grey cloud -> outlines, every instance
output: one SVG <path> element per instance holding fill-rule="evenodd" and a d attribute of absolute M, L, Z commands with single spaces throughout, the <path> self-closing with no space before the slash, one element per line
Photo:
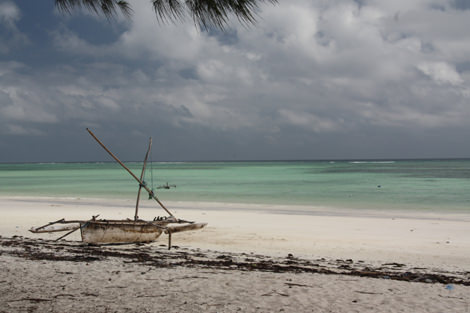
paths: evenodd
<path fill-rule="evenodd" d="M 470 86 L 468 68 L 470 43 L 465 32 L 468 21 L 467 11 L 434 9 L 435 1 L 355 1 L 343 0 L 319 2 L 296 0 L 262 8 L 261 18 L 256 26 L 247 29 L 234 23 L 229 34 L 198 32 L 191 23 L 179 25 L 156 25 L 154 16 L 145 2 L 134 2 L 135 17 L 115 42 L 96 44 L 81 36 L 69 26 L 54 31 L 54 43 L 59 52 L 70 57 L 70 62 L 46 68 L 19 69 L 3 63 L 0 67 L 0 119 L 2 132 L 15 136 L 34 135 L 41 138 L 51 136 L 50 128 L 60 130 L 79 144 L 84 144 L 84 139 L 75 133 L 88 126 L 95 128 L 127 159 L 139 159 L 133 151 L 143 134 L 153 134 L 163 148 L 158 157 L 162 159 L 271 159 L 381 157 L 420 157 L 446 155 L 462 156 L 470 150 L 460 147 L 464 139 L 460 134 L 468 131 Z M 78 157 L 87 158 L 84 153 L 70 146 Z M 438 145 L 449 147 L 444 153 Z M 455 148 L 448 144 L 450 135 Z M 63 152 L 61 158 L 72 158 Z M 98 153 L 87 157 L 99 157 Z"/>
<path fill-rule="evenodd" d="M 18 8 L 13 2 L 9 1 L 5 1 L 0 3 L 0 53 L 6 54 L 12 49 L 17 48 L 29 43 L 29 40 L 26 35 L 19 30 L 16 25 L 21 16 L 20 10 Z"/>
<path fill-rule="evenodd" d="M 455 8 L 461 10 L 469 10 L 470 8 L 470 2 L 466 0 L 453 0 L 452 2 L 451 0 L 451 5 Z"/>

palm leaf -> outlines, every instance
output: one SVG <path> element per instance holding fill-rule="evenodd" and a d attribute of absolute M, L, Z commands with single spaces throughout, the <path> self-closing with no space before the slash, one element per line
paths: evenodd
<path fill-rule="evenodd" d="M 204 29 L 212 27 L 223 29 L 227 23 L 230 15 L 236 16 L 241 23 L 248 24 L 254 24 L 256 21 L 256 12 L 260 3 L 266 2 L 275 4 L 278 0 L 151 0 L 158 20 L 165 22 L 172 22 L 181 21 L 190 16 L 195 24 Z M 128 2 L 123 0 L 55 0 L 57 8 L 61 11 L 70 14 L 73 9 L 80 8 L 84 8 L 98 14 L 102 14 L 109 18 L 114 17 L 119 11 L 126 16 L 130 17 L 132 10 Z"/>
<path fill-rule="evenodd" d="M 83 8 L 93 12 L 97 14 L 102 14 L 109 18 L 114 17 L 119 11 L 126 16 L 130 17 L 132 13 L 132 9 L 127 1 L 117 0 L 55 0 L 56 7 L 60 10 L 59 11 L 71 14 L 72 10 L 78 8 Z"/>

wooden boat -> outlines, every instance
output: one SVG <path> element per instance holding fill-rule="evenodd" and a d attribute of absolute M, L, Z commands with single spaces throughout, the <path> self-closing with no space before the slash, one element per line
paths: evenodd
<path fill-rule="evenodd" d="M 171 247 L 171 234 L 179 232 L 201 229 L 207 225 L 206 223 L 198 223 L 177 219 L 161 202 L 157 197 L 151 188 L 149 188 L 143 180 L 147 162 L 152 143 L 151 137 L 149 141 L 149 146 L 146 153 L 140 178 L 138 177 L 126 166 L 87 128 L 87 130 L 94 139 L 139 183 L 134 219 L 118 220 L 113 220 L 97 219 L 98 216 L 94 216 L 89 220 L 69 220 L 61 219 L 36 228 L 31 228 L 30 231 L 34 233 L 46 233 L 68 231 L 68 232 L 56 240 L 59 240 L 80 229 L 82 241 L 91 244 L 113 244 L 136 243 L 145 243 L 154 241 L 163 233 L 168 234 L 169 238 L 168 244 L 169 250 Z M 138 218 L 138 212 L 141 190 L 144 189 L 149 193 L 149 199 L 154 199 L 169 216 L 156 218 L 152 221 L 146 221 Z"/>

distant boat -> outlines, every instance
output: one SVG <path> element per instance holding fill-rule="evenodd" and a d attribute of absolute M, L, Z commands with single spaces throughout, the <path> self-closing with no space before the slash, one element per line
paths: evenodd
<path fill-rule="evenodd" d="M 134 219 L 116 220 L 97 219 L 98 215 L 89 220 L 69 220 L 61 219 L 39 227 L 34 227 L 29 230 L 33 233 L 46 233 L 69 231 L 56 240 L 59 240 L 80 229 L 82 242 L 92 244 L 114 244 L 137 243 L 145 243 L 155 241 L 162 233 L 169 234 L 168 248 L 171 249 L 171 234 L 179 232 L 201 229 L 207 225 L 207 223 L 198 223 L 177 219 L 161 202 L 157 197 L 151 188 L 149 188 L 143 180 L 148 157 L 152 146 L 152 141 L 150 137 L 148 149 L 146 153 L 140 178 L 138 177 L 125 165 L 94 135 L 92 131 L 87 128 L 87 130 L 94 139 L 139 183 Z M 169 216 L 167 217 L 158 217 L 151 221 L 142 220 L 138 218 L 138 211 L 141 191 L 143 187 L 149 194 L 149 199 L 154 199 Z M 166 183 L 167 189 L 173 186 Z"/>
<path fill-rule="evenodd" d="M 172 184 L 174 185 L 169 185 L 168 181 L 166 184 L 158 186 L 157 189 L 165 189 L 176 188 L 176 185 Z"/>

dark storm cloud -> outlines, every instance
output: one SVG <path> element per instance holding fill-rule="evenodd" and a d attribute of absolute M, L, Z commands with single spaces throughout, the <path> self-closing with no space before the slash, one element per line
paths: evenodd
<path fill-rule="evenodd" d="M 439 2 L 443 9 L 437 10 L 433 0 L 388 2 L 342 0 L 313 2 L 299 0 L 282 2 L 277 6 L 263 6 L 258 25 L 248 28 L 234 23 L 227 33 L 197 31 L 192 24 L 158 25 L 147 2 L 133 1 L 134 17 L 132 21 L 118 20 L 111 23 L 89 15 L 62 17 L 54 13 L 52 6 L 42 5 L 43 24 L 37 15 L 31 23 L 32 8 L 7 1 L 1 4 L 9 8 L 0 19 L 2 42 L 10 42 L 0 56 L 0 161 L 34 161 L 93 160 L 106 159 L 83 129 L 90 126 L 125 159 L 140 160 L 148 136 L 152 135 L 157 145 L 155 159 L 168 160 L 362 158 L 463 157 L 470 155 L 464 134 L 469 132 L 469 83 L 470 43 L 466 31 L 470 25 L 469 12 L 457 1 Z M 33 25 L 41 25 L 41 36 Z"/>
<path fill-rule="evenodd" d="M 455 1 L 451 1 L 451 5 L 456 8 L 462 10 L 469 10 L 470 8 L 470 2 L 466 0 L 453 0 Z"/>

